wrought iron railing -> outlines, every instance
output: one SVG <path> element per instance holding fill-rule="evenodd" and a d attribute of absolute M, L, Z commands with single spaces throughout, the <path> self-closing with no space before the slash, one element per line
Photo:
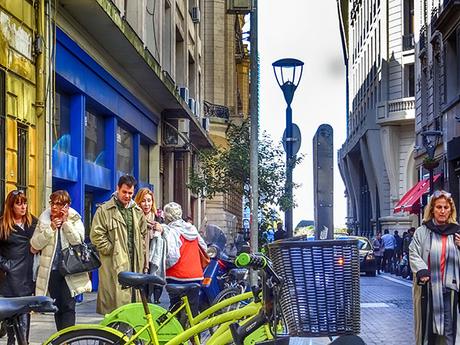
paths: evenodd
<path fill-rule="evenodd" d="M 228 107 L 211 103 L 207 101 L 204 101 L 204 115 L 207 117 L 215 117 L 224 119 L 228 120 L 230 116 L 230 111 Z"/>

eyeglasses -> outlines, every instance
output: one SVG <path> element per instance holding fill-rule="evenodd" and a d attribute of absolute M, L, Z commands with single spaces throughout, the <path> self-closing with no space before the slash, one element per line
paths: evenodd
<path fill-rule="evenodd" d="M 432 196 L 435 198 L 439 198 L 439 197 L 443 196 L 447 198 L 451 198 L 451 193 L 441 190 L 436 190 L 433 194 Z"/>
<path fill-rule="evenodd" d="M 22 190 L 14 190 L 11 192 L 13 196 L 16 196 L 20 194 L 24 194 L 26 193 Z"/>
<path fill-rule="evenodd" d="M 49 203 L 51 207 L 55 206 L 59 208 L 63 208 L 67 206 L 68 204 L 69 203 L 65 203 L 55 202 L 49 201 Z"/>

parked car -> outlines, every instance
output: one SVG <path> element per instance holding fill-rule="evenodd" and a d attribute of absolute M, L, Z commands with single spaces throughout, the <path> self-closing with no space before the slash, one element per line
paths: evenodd
<path fill-rule="evenodd" d="M 335 239 L 358 239 L 358 245 L 360 260 L 360 271 L 365 274 L 369 276 L 376 276 L 376 265 L 377 265 L 374 254 L 372 244 L 368 238 L 359 236 L 340 236 Z"/>
<path fill-rule="evenodd" d="M 339 234 L 335 234 L 333 239 L 354 239 L 358 240 L 358 245 L 360 260 L 360 272 L 365 274 L 369 276 L 376 276 L 376 265 L 377 265 L 373 251 L 373 247 L 369 239 L 365 237 L 357 236 L 351 236 Z M 306 240 L 314 240 L 314 236 L 308 236 Z"/>

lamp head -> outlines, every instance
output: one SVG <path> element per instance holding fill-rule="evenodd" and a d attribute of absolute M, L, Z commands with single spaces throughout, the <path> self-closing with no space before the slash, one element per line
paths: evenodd
<path fill-rule="evenodd" d="M 278 84 L 282 90 L 286 101 L 289 106 L 292 101 L 295 91 L 300 81 L 302 76 L 303 68 L 304 63 L 299 60 L 291 58 L 284 58 L 276 61 L 272 64 L 276 80 Z"/>
<path fill-rule="evenodd" d="M 423 145 L 429 157 L 429 158 L 433 159 L 434 158 L 435 150 L 439 143 L 439 140 L 442 136 L 442 131 L 430 130 L 429 131 L 425 131 L 420 133 L 422 137 L 423 141 Z"/>

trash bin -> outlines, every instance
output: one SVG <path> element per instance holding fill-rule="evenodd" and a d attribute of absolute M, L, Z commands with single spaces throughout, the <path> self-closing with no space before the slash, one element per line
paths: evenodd
<path fill-rule="evenodd" d="M 359 278 L 360 270 L 357 240 L 328 240 L 308 241 L 304 239 L 296 240 L 295 238 L 276 242 L 269 244 L 269 254 L 275 270 L 284 280 L 281 290 L 281 309 L 287 325 L 289 335 L 297 337 L 320 337 L 358 334 L 360 330 L 360 287 Z"/>

